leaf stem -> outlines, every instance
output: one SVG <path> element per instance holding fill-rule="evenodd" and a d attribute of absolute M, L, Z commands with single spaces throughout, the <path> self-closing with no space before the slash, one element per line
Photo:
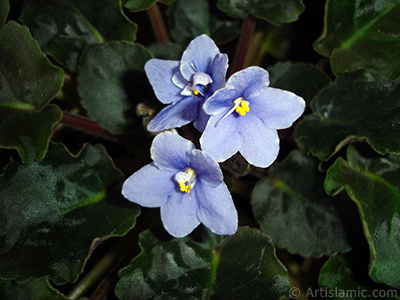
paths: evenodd
<path fill-rule="evenodd" d="M 231 71 L 231 74 L 243 69 L 245 66 L 246 57 L 249 47 L 253 30 L 254 30 L 255 20 L 250 14 L 246 19 L 244 23 L 243 28 L 238 45 L 235 56 Z"/>
<path fill-rule="evenodd" d="M 162 17 L 158 6 L 156 2 L 155 2 L 153 6 L 148 10 L 148 14 L 153 27 L 154 32 L 158 42 L 169 42 L 170 40 Z"/>
<path fill-rule="evenodd" d="M 118 141 L 120 136 L 112 134 L 106 130 L 97 125 L 96 123 L 90 120 L 83 117 L 71 114 L 67 112 L 63 112 L 63 116 L 60 122 L 60 123 L 73 128 L 76 129 L 104 138 L 108 140 L 114 141 Z"/>

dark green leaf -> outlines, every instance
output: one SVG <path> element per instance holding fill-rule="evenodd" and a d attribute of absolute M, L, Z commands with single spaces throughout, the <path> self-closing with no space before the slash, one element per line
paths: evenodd
<path fill-rule="evenodd" d="M 379 78 L 379 76 L 361 72 L 356 72 L 338 77 L 336 81 L 319 93 L 311 104 L 314 114 L 306 117 L 298 123 L 295 129 L 294 136 L 301 150 L 310 152 L 325 161 L 345 145 L 353 140 L 365 139 L 375 150 L 382 154 L 390 152 L 396 153 L 400 152 L 400 84 L 395 82 Z"/>
<path fill-rule="evenodd" d="M 63 295 L 52 287 L 46 279 L 31 279 L 23 283 L 18 284 L 13 281 L 0 281 L 0 299 L 5 300 L 67 300 L 68 298 Z"/>
<path fill-rule="evenodd" d="M 136 38 L 137 26 L 126 18 L 122 11 L 120 0 L 106 0 L 102 1 L 92 0 L 27 0 L 24 6 L 20 20 L 29 27 L 34 37 L 38 42 L 41 48 L 45 53 L 53 56 L 62 64 L 72 71 L 76 71 L 77 68 L 79 55 L 86 46 L 113 40 L 125 40 L 133 42 Z"/>
<path fill-rule="evenodd" d="M 362 241 L 362 230 L 358 218 L 357 211 L 352 202 L 346 197 L 330 197 L 325 193 L 323 184 L 324 180 L 318 172 L 318 162 L 312 158 L 304 155 L 294 150 L 282 164 L 270 167 L 269 176 L 259 181 L 252 192 L 252 202 L 253 213 L 260 225 L 262 231 L 270 236 L 275 245 L 287 249 L 291 252 L 307 256 L 314 256 L 331 255 L 338 252 L 346 252 Z M 352 240 L 347 239 L 348 235 L 352 235 Z"/>
<path fill-rule="evenodd" d="M 79 68 L 78 81 L 78 90 L 82 100 L 82 105 L 87 109 L 89 116 L 103 127 L 113 133 L 129 133 L 133 130 L 135 123 L 138 119 L 136 115 L 136 105 L 147 98 L 147 95 L 153 95 L 152 89 L 144 73 L 144 63 L 153 56 L 143 46 L 126 42 L 110 42 L 107 43 L 89 46 L 83 53 Z"/>
<path fill-rule="evenodd" d="M 0 0 L 0 29 L 2 25 L 4 25 L 7 19 L 10 8 L 9 0 Z"/>
<path fill-rule="evenodd" d="M 146 10 L 148 10 L 156 1 L 164 4 L 168 5 L 175 1 L 176 0 L 123 0 L 122 2 L 124 7 L 125 7 L 130 10 L 130 11 L 135 12 Z"/>
<path fill-rule="evenodd" d="M 166 242 L 159 241 L 148 231 L 141 235 L 140 243 L 143 251 L 131 264 L 120 272 L 121 279 L 116 287 L 116 294 L 121 299 L 219 299 L 277 299 L 287 293 L 289 286 L 286 271 L 276 257 L 273 245 L 269 242 L 269 238 L 254 229 L 246 228 L 240 228 L 234 236 L 225 236 L 219 243 L 216 236 L 208 233 L 203 242 L 196 242 L 190 238 L 176 239 Z"/>
<path fill-rule="evenodd" d="M 121 180 L 122 174 L 115 167 L 102 146 L 85 146 L 77 157 L 71 156 L 63 146 L 51 144 L 47 155 L 42 161 L 28 164 L 20 164 L 14 161 L 8 165 L 0 179 L 0 278 L 24 280 L 30 277 L 41 277 L 48 276 L 59 284 L 76 280 L 82 269 L 95 241 L 111 236 L 123 235 L 133 226 L 139 209 L 121 197 L 119 188 L 112 193 L 108 188 L 116 181 Z"/>
<path fill-rule="evenodd" d="M 148 50 L 152 53 L 154 57 L 162 59 L 171 60 L 180 60 L 182 55 L 182 49 L 178 46 L 174 44 L 170 43 L 157 43 L 148 47 Z"/>
<path fill-rule="evenodd" d="M 277 25 L 296 21 L 305 8 L 301 0 L 272 0 L 268 1 L 250 0 L 218 0 L 218 8 L 222 10 L 232 17 L 241 18 L 245 18 L 249 14 L 267 21 L 273 24 Z"/>
<path fill-rule="evenodd" d="M 128 9 L 132 12 L 136 12 L 140 11 L 147 10 L 157 1 L 155 0 L 123 0 L 123 6 Z"/>
<path fill-rule="evenodd" d="M 326 10 L 324 30 L 323 34 L 314 46 L 315 50 L 326 57 L 330 57 L 332 70 L 336 74 L 341 74 L 345 72 L 361 69 L 365 69 L 377 71 L 387 78 L 392 79 L 400 78 L 400 62 L 398 59 L 398 50 L 400 47 L 400 0 L 387 0 L 383 1 L 373 0 L 363 0 L 365 1 L 351 0 L 346 1 L 338 0 L 329 0 L 326 4 Z"/>
<path fill-rule="evenodd" d="M 292 63 L 288 62 L 286 63 L 279 63 L 270 69 L 269 68 L 270 76 L 270 86 L 290 91 L 304 98 L 309 104 L 316 94 L 330 83 L 330 79 L 317 68 L 310 64 L 300 63 Z"/>
<path fill-rule="evenodd" d="M 349 299 L 356 300 L 363 300 L 369 298 L 377 298 L 388 299 L 396 299 L 397 291 L 395 290 L 378 290 L 371 287 L 365 286 L 356 281 L 354 271 L 352 270 L 348 260 L 342 256 L 333 256 L 325 263 L 320 272 L 319 284 L 322 289 L 318 291 L 315 291 L 315 295 L 309 295 L 313 298 L 318 296 L 336 300 L 345 300 Z"/>
<path fill-rule="evenodd" d="M 61 118 L 61 112 L 58 107 L 48 104 L 59 91 L 63 83 L 63 71 L 52 65 L 40 50 L 36 42 L 31 36 L 27 27 L 18 24 L 14 22 L 9 22 L 0 29 L 0 146 L 17 149 L 24 162 L 42 159 L 45 155 L 52 130 L 55 125 Z"/>
<path fill-rule="evenodd" d="M 346 189 L 348 194 L 357 205 L 362 220 L 366 238 L 370 246 L 370 274 L 371 278 L 378 282 L 384 282 L 392 287 L 400 288 L 400 279 L 398 272 L 400 268 L 400 155 L 388 155 L 382 158 L 373 158 L 369 159 L 362 157 L 352 146 L 348 150 L 348 162 L 341 158 L 337 159 L 335 163 L 328 170 L 325 185 L 326 191 L 331 194 L 337 194 L 341 189 Z"/>
<path fill-rule="evenodd" d="M 171 5 L 169 8 L 169 13 L 171 25 L 171 35 L 180 45 L 186 45 L 194 38 L 204 33 L 208 35 L 218 44 L 228 42 L 237 36 L 240 32 L 241 28 L 240 21 L 229 18 L 225 15 L 219 15 L 214 12 L 211 13 L 211 9 L 207 0 L 199 0 L 195 1 L 189 0 L 179 0 Z"/>

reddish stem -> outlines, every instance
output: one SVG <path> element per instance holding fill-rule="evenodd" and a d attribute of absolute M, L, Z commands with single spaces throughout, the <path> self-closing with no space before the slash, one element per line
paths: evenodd
<path fill-rule="evenodd" d="M 158 6 L 157 3 L 153 3 L 155 4 L 148 10 L 148 14 L 153 27 L 153 30 L 156 36 L 158 42 L 170 42 L 169 37 L 162 17 Z"/>
<path fill-rule="evenodd" d="M 250 14 L 246 19 L 243 28 L 241 36 L 239 42 L 231 72 L 232 73 L 234 73 L 243 69 L 244 67 L 245 62 L 248 49 L 250 44 L 251 38 L 255 23 L 254 19 Z"/>
<path fill-rule="evenodd" d="M 61 123 L 67 126 L 98 136 L 109 140 L 116 141 L 119 139 L 117 135 L 112 134 L 106 130 L 100 127 L 94 122 L 83 117 L 71 114 L 67 112 L 63 112 L 63 116 L 60 122 Z"/>

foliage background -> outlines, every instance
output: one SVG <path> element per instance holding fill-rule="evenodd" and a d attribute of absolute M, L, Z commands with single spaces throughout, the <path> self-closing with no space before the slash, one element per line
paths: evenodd
<path fill-rule="evenodd" d="M 400 0 L 273 0 L 267 1 L 245 0 L 104 0 L 0 0 L 0 220 L 0 299 L 277 299 L 350 298 L 336 291 L 358 291 L 351 299 L 363 299 L 378 292 L 381 298 L 399 298 L 400 280 L 400 6 Z M 203 33 L 207 33 L 230 58 L 230 74 L 253 64 L 270 70 L 271 86 L 293 91 L 307 101 L 306 113 L 292 128 L 280 131 L 281 147 L 278 159 L 268 170 L 250 166 L 238 155 L 221 165 L 239 213 L 240 229 L 234 236 L 216 236 L 201 226 L 184 239 L 171 239 L 163 229 L 157 209 L 141 209 L 120 196 L 121 184 L 125 178 L 150 161 L 149 149 L 153 136 L 144 129 L 148 121 L 162 106 L 156 99 L 143 71 L 144 64 L 149 58 L 179 59 L 190 40 Z M 178 132 L 196 143 L 200 135 L 192 126 L 186 126 Z"/>

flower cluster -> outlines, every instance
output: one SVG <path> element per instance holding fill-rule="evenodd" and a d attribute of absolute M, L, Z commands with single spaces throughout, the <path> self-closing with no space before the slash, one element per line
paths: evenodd
<path fill-rule="evenodd" d="M 269 76 L 267 71 L 259 67 L 249 67 L 232 75 L 225 84 L 228 61 L 227 54 L 221 54 L 212 39 L 205 35 L 201 35 L 193 40 L 183 54 L 181 61 L 175 61 L 152 59 L 145 64 L 145 72 L 158 99 L 165 104 L 169 104 L 154 117 L 148 125 L 148 130 L 157 132 L 162 130 L 181 127 L 193 121 L 194 126 L 202 133 L 200 144 L 203 151 L 195 149 L 193 144 L 174 133 L 168 132 L 161 133 L 154 139 L 151 150 L 153 162 L 139 170 L 125 181 L 122 192 L 127 199 L 146 207 L 160 207 L 162 221 L 167 231 L 175 237 L 182 237 L 188 234 L 201 223 L 217 234 L 234 234 L 237 229 L 237 213 L 230 194 L 223 180 L 222 173 L 217 162 L 223 162 L 238 152 L 251 164 L 260 167 L 267 167 L 275 161 L 279 151 L 279 140 L 277 130 L 287 128 L 303 113 L 305 106 L 304 99 L 290 92 L 269 87 Z"/>

